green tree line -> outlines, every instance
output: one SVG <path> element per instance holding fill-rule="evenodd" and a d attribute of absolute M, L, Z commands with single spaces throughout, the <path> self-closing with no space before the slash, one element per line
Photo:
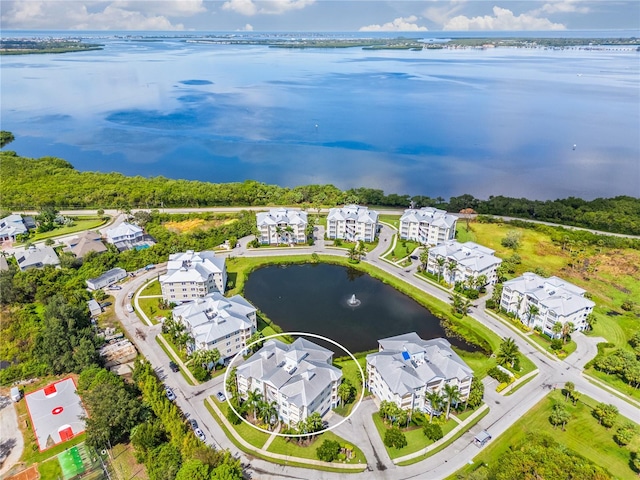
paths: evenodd
<path fill-rule="evenodd" d="M 356 188 L 343 191 L 332 185 L 308 185 L 289 188 L 249 180 L 235 183 L 215 183 L 170 179 L 163 177 L 130 177 L 119 173 L 79 172 L 67 161 L 51 157 L 36 159 L 21 157 L 12 151 L 0 152 L 0 167 L 3 176 L 1 210 L 39 209 L 49 204 L 61 208 L 139 208 L 268 205 L 334 206 L 345 203 L 357 203 L 374 206 L 401 207 L 419 207 L 430 206 L 456 212 L 469 208 L 481 214 L 499 215 L 546 221 L 619 233 L 640 234 L 640 198 L 621 196 L 613 198 L 599 198 L 589 201 L 574 197 L 545 201 L 492 195 L 488 200 L 478 199 L 468 194 L 452 197 L 447 201 L 441 197 L 433 198 L 425 195 L 385 194 L 382 189 Z"/>

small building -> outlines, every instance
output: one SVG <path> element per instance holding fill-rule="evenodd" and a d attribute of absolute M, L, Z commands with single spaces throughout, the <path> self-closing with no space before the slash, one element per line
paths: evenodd
<path fill-rule="evenodd" d="M 559 323 L 563 325 L 571 322 L 575 330 L 583 331 L 588 328 L 587 317 L 593 310 L 595 303 L 585 297 L 586 290 L 581 288 L 555 276 L 545 278 L 531 272 L 526 272 L 520 277 L 504 282 L 500 305 L 503 310 L 514 313 L 523 323 L 531 328 L 537 327 L 550 336 L 557 336 L 553 331 L 554 324 Z"/>
<path fill-rule="evenodd" d="M 99 316 L 102 312 L 102 309 L 99 304 L 95 299 L 92 299 L 87 302 L 90 312 L 91 317 L 95 317 Z"/>
<path fill-rule="evenodd" d="M 438 245 L 448 240 L 453 240 L 455 237 L 457 217 L 446 212 L 446 211 L 430 207 L 424 207 L 420 209 L 406 209 L 400 220 L 400 238 L 415 241 L 425 245 Z"/>
<path fill-rule="evenodd" d="M 28 228 L 20 215 L 12 214 L 0 219 L 0 242 L 7 241 L 15 241 L 17 235 L 28 233 Z"/>
<path fill-rule="evenodd" d="M 469 395 L 474 371 L 455 353 L 446 339 L 440 338 L 425 341 L 414 332 L 404 334 L 379 340 L 379 352 L 367 355 L 366 360 L 366 380 L 369 391 L 382 401 L 391 401 L 404 410 L 431 412 L 431 405 L 425 398 L 426 393 L 437 392 L 442 395 L 445 385 L 457 386 L 462 402 L 466 401 Z"/>
<path fill-rule="evenodd" d="M 48 265 L 59 266 L 60 262 L 59 258 L 53 248 L 49 246 L 38 246 L 32 245 L 22 253 L 16 253 L 16 257 L 20 271 L 25 271 L 31 268 L 41 268 Z"/>
<path fill-rule="evenodd" d="M 308 223 L 306 212 L 281 208 L 276 209 L 272 209 L 267 212 L 263 212 L 257 213 L 257 226 L 259 233 L 259 241 L 263 244 L 279 244 L 304 243 L 307 241 L 306 234 L 306 230 Z"/>
<path fill-rule="evenodd" d="M 72 253 L 77 258 L 82 258 L 91 252 L 102 253 L 107 251 L 107 247 L 102 242 L 101 236 L 95 232 L 87 231 L 68 241 L 68 246 L 63 251 Z"/>
<path fill-rule="evenodd" d="M 330 239 L 341 239 L 353 242 L 359 241 L 374 242 L 378 232 L 378 212 L 370 210 L 366 207 L 352 204 L 339 208 L 334 208 L 330 209 L 327 219 L 327 237 Z"/>
<path fill-rule="evenodd" d="M 257 390 L 267 403 L 276 402 L 279 419 L 292 426 L 316 412 L 323 416 L 338 404 L 337 389 L 342 380 L 342 372 L 332 365 L 333 352 L 299 336 L 291 345 L 272 339 L 265 342 L 262 348 L 238 365 L 236 377 L 239 395 L 246 399 L 249 393 Z"/>
<path fill-rule="evenodd" d="M 191 302 L 187 302 L 173 309 L 173 318 L 185 325 L 187 332 L 193 337 L 193 343 L 187 347 L 191 350 L 210 350 L 217 349 L 220 353 L 221 362 L 245 349 L 250 337 L 256 332 L 257 324 L 256 308 L 240 295 L 236 295 L 230 298 L 225 298 L 220 292 L 213 292 L 202 298 L 198 298 Z"/>
<path fill-rule="evenodd" d="M 5 257 L 4 256 L 0 256 L 0 271 L 4 271 L 9 270 L 9 265 Z"/>
<path fill-rule="evenodd" d="M 455 240 L 450 240 L 428 250 L 427 272 L 443 278 L 451 284 L 458 282 L 464 282 L 470 279 L 477 279 L 484 277 L 483 285 L 475 285 L 478 289 L 487 285 L 493 285 L 497 283 L 497 270 L 503 259 L 494 256 L 494 250 L 488 248 L 472 242 L 461 243 Z"/>
<path fill-rule="evenodd" d="M 170 254 L 166 274 L 159 277 L 163 298 L 169 302 L 187 301 L 202 297 L 216 291 L 224 293 L 226 287 L 227 277 L 225 261 L 224 257 L 217 257 L 214 251 L 194 252 L 192 249 L 182 253 Z"/>
<path fill-rule="evenodd" d="M 486 430 L 482 430 L 481 432 L 474 436 L 474 438 L 473 442 L 476 446 L 481 447 L 485 445 L 492 437 Z"/>
<path fill-rule="evenodd" d="M 114 268 L 104 273 L 96 278 L 86 280 L 86 284 L 90 290 L 95 290 L 99 289 L 104 288 L 115 283 L 120 280 L 127 277 L 127 274 L 125 270 L 121 268 Z"/>

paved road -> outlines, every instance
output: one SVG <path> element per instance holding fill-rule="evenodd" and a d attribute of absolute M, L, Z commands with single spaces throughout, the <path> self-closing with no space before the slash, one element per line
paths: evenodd
<path fill-rule="evenodd" d="M 472 307 L 470 315 L 502 337 L 512 337 L 522 352 L 538 366 L 539 374 L 509 397 L 497 394 L 492 379 L 486 378 L 485 400 L 490 408 L 489 414 L 446 449 L 421 462 L 405 467 L 399 467 L 391 462 L 371 420 L 371 415 L 375 410 L 374 401 L 365 401 L 348 422 L 340 426 L 337 433 L 358 445 L 364 452 L 369 463 L 366 471 L 360 474 L 349 474 L 358 478 L 389 480 L 420 478 L 444 478 L 466 465 L 480 451 L 472 442 L 474 435 L 483 429 L 488 429 L 495 438 L 506 430 L 555 387 L 560 388 L 568 381 L 574 382 L 577 390 L 597 400 L 616 405 L 621 414 L 629 418 L 640 418 L 640 410 L 607 391 L 587 381 L 582 375 L 582 367 L 597 351 L 595 346 L 599 340 L 576 333 L 577 350 L 565 361 L 555 360 L 540 352 L 507 326 L 477 307 Z M 268 479 L 296 478 L 309 480 L 342 478 L 341 474 L 278 465 L 254 458 L 238 450 L 226 437 L 220 426 L 213 420 L 204 405 L 204 399 L 222 389 L 223 378 L 219 377 L 196 387 L 189 385 L 180 374 L 167 370 L 168 359 L 154 338 L 160 330 L 158 326 L 150 327 L 142 324 L 135 314 L 128 314 L 124 308 L 127 292 L 136 290 L 148 279 L 159 275 L 157 270 L 145 273 L 129 281 L 117 295 L 115 306 L 117 315 L 143 355 L 153 364 L 160 378 L 176 392 L 178 405 L 189 415 L 196 418 L 211 444 L 229 449 L 240 456 L 257 478 Z M 448 293 L 414 276 L 416 262 L 404 269 L 381 260 L 377 257 L 387 249 L 394 231 L 384 225 L 377 248 L 368 254 L 365 261 L 425 291 L 435 297 L 448 302 Z M 322 229 L 318 229 L 315 246 L 284 249 L 287 255 L 314 253 L 345 256 L 346 252 L 325 246 Z M 237 256 L 276 256 L 284 254 L 283 249 L 246 249 L 250 238 L 240 240 L 241 246 L 225 254 Z M 146 332 L 146 342 L 135 338 L 136 327 Z"/>
<path fill-rule="evenodd" d="M 7 473 L 18 461 L 22 455 L 24 444 L 24 440 L 18 425 L 18 418 L 16 409 L 11 399 L 7 396 L 0 395 L 0 475 Z"/>

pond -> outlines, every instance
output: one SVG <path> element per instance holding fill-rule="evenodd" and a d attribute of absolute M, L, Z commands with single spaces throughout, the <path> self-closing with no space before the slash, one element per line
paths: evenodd
<path fill-rule="evenodd" d="M 440 337 L 446 337 L 453 345 L 468 351 L 478 351 L 477 347 L 447 334 L 440 322 L 431 312 L 411 298 L 378 280 L 356 269 L 327 264 L 306 264 L 302 265 L 276 265 L 264 267 L 252 272 L 245 284 L 244 296 L 286 332 L 307 332 L 325 336 L 341 344 L 353 353 L 377 349 L 379 339 L 415 331 L 424 340 Z M 335 351 L 336 347 L 326 343 L 326 347 Z M 337 356 L 343 356 L 344 352 L 336 351 Z"/>

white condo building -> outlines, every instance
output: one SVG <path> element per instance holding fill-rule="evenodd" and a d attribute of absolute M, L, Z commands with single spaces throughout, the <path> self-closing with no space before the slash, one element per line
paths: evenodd
<path fill-rule="evenodd" d="M 286 344 L 274 339 L 266 341 L 262 348 L 237 366 L 237 381 L 239 394 L 243 398 L 247 398 L 248 393 L 257 390 L 267 402 L 276 402 L 279 416 L 282 421 L 293 426 L 316 411 L 322 416 L 338 404 L 337 390 L 342 378 L 342 372 L 332 365 L 333 352 L 303 338 L 298 337 L 292 344 Z"/>
<path fill-rule="evenodd" d="M 192 336 L 195 342 L 189 347 L 191 351 L 204 349 L 208 350 L 219 349 L 221 362 L 245 349 L 249 339 L 256 331 L 257 325 L 256 308 L 240 295 L 236 295 L 230 298 L 225 298 L 220 292 L 213 292 L 192 302 L 185 303 L 174 308 L 172 313 L 174 320 L 181 322 Z"/>
<path fill-rule="evenodd" d="M 353 242 L 358 241 L 373 242 L 377 236 L 378 218 L 378 212 L 370 210 L 366 207 L 355 205 L 347 205 L 341 208 L 334 208 L 330 209 L 327 219 L 327 237 L 330 239 L 342 239 Z"/>
<path fill-rule="evenodd" d="M 291 210 L 284 208 L 272 209 L 267 212 L 262 212 L 257 214 L 257 227 L 260 233 L 258 238 L 261 244 L 300 243 L 306 243 L 307 213 L 296 210 Z"/>
<path fill-rule="evenodd" d="M 486 277 L 486 285 L 494 285 L 497 281 L 497 269 L 502 262 L 500 258 L 494 256 L 494 250 L 471 242 L 460 243 L 454 239 L 428 250 L 427 272 L 445 279 L 448 283 L 463 282 L 470 278 L 478 278 L 481 274 Z M 437 259 L 444 259 L 444 263 L 441 267 Z M 451 269 L 454 264 L 455 268 Z"/>
<path fill-rule="evenodd" d="M 431 409 L 429 402 L 425 400 L 425 393 L 434 391 L 442 394 L 445 384 L 458 386 L 461 402 L 468 400 L 473 375 L 473 371 L 452 349 L 450 344 L 446 339 L 440 338 L 425 341 L 414 332 L 409 333 L 379 340 L 379 352 L 367 355 L 366 360 L 366 370 L 367 388 L 381 401 L 391 401 L 403 410 L 417 410 L 430 413 Z"/>
<path fill-rule="evenodd" d="M 506 312 L 513 312 L 525 324 L 532 328 L 539 327 L 545 333 L 551 336 L 555 335 L 552 330 L 553 326 L 557 321 L 563 324 L 571 322 L 576 330 L 584 331 L 588 326 L 586 318 L 593 310 L 595 303 L 584 297 L 586 291 L 581 288 L 554 276 L 547 278 L 542 277 L 534 273 L 526 272 L 520 277 L 504 282 L 500 305 Z M 529 319 L 530 305 L 537 307 L 538 313 Z"/>
<path fill-rule="evenodd" d="M 446 211 L 430 207 L 424 207 L 420 209 L 406 209 L 400 220 L 400 238 L 415 241 L 425 245 L 438 245 L 448 240 L 454 239 L 456 230 L 457 217 L 446 212 Z"/>
<path fill-rule="evenodd" d="M 214 291 L 224 292 L 226 285 L 227 277 L 225 259 L 221 257 L 216 257 L 214 251 L 195 252 L 191 250 L 182 253 L 170 254 L 167 266 L 167 273 L 159 277 L 163 298 L 168 302 L 187 301 L 202 297 Z"/>

